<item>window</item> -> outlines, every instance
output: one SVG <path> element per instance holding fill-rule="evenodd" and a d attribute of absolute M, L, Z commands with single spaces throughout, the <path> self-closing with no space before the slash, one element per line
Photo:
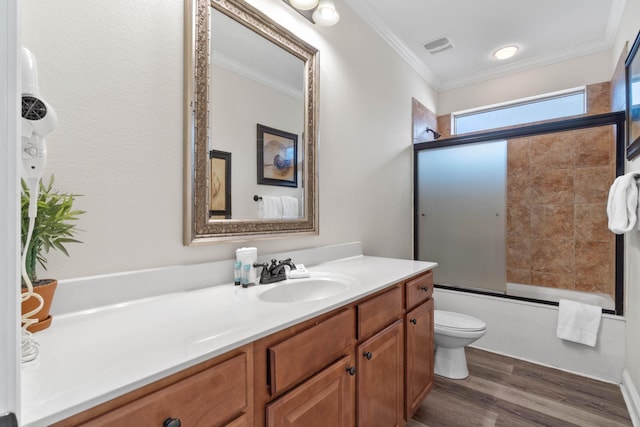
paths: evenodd
<path fill-rule="evenodd" d="M 471 111 L 465 111 L 452 114 L 453 126 L 453 134 L 459 134 L 479 131 L 553 119 L 567 117 L 586 113 L 586 92 L 584 87 L 571 90 L 513 102 L 506 104 L 497 105 Z"/>

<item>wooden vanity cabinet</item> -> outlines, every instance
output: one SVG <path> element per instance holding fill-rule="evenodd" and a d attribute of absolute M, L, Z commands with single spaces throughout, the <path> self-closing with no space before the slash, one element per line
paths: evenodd
<path fill-rule="evenodd" d="M 405 286 L 406 304 L 407 313 L 405 317 L 405 335 L 406 339 L 405 348 L 405 419 L 409 420 L 415 413 L 432 388 L 433 384 L 434 356 L 434 339 L 433 335 L 434 321 L 434 302 L 432 297 L 433 287 L 433 275 L 431 271 L 406 282 Z"/>
<path fill-rule="evenodd" d="M 255 403 L 254 421 L 256 426 L 278 427 L 283 426 L 353 426 L 355 415 L 355 364 L 353 355 L 356 338 L 356 314 L 354 308 L 349 305 L 266 337 L 254 343 L 255 373 L 254 377 Z"/>
<path fill-rule="evenodd" d="M 77 426 L 140 426 L 161 427 L 173 418 L 180 419 L 182 426 L 275 427 L 352 427 L 392 427 L 404 425 L 412 416 L 431 389 L 433 382 L 433 277 L 431 271 L 390 286 L 379 292 L 273 334 L 225 354 L 160 380 L 57 423 L 54 427 Z"/>
<path fill-rule="evenodd" d="M 280 332 L 254 343 L 255 377 L 255 425 L 271 427 L 292 426 L 328 426 L 393 427 L 405 425 L 430 391 L 433 383 L 433 281 L 431 271 L 400 283 L 335 311 Z"/>

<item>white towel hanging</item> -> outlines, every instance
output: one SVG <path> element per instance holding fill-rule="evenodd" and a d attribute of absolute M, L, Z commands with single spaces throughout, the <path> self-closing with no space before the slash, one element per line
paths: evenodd
<path fill-rule="evenodd" d="M 298 199 L 294 197 L 286 196 L 281 196 L 281 198 L 283 209 L 283 218 L 288 219 L 294 218 L 298 218 L 299 216 L 298 203 Z"/>
<path fill-rule="evenodd" d="M 638 187 L 636 179 L 639 175 L 638 172 L 631 172 L 616 178 L 609 192 L 607 206 L 608 226 L 611 231 L 617 234 L 622 234 L 632 230 L 636 224 L 637 220 L 638 200 Z"/>
<path fill-rule="evenodd" d="M 282 202 L 280 197 L 276 196 L 262 196 L 258 201 L 258 217 L 261 219 L 281 219 L 283 216 L 283 207 Z"/>
<path fill-rule="evenodd" d="M 600 307 L 568 300 L 560 299 L 559 303 L 557 332 L 557 336 L 562 339 L 594 347 L 596 343 L 602 315 L 602 308 Z"/>

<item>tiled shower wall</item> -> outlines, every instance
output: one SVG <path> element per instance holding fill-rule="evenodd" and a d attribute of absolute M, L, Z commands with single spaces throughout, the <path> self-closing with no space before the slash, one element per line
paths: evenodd
<path fill-rule="evenodd" d="M 615 299 L 615 236 L 607 228 L 606 205 L 609 187 L 615 178 L 615 129 L 611 126 L 508 140 L 507 215 L 507 282 L 567 289 L 604 293 Z M 587 86 L 587 115 L 612 112 L 612 83 L 604 82 Z M 445 137 L 451 136 L 451 114 L 437 117 L 437 129 Z M 624 105 L 616 105 L 616 110 L 624 109 Z"/>
<path fill-rule="evenodd" d="M 606 208 L 609 187 L 615 178 L 615 127 L 607 126 L 508 140 L 507 189 L 507 282 L 609 294 L 615 300 L 615 235 L 608 230 Z M 587 110 L 589 115 L 611 112 L 611 84 L 605 83 L 587 86 Z"/>
<path fill-rule="evenodd" d="M 507 189 L 507 282 L 610 294 L 613 299 L 615 292 L 614 235 L 607 228 L 606 204 L 609 186 L 615 177 L 615 142 L 613 126 L 608 126 L 508 140 Z"/>

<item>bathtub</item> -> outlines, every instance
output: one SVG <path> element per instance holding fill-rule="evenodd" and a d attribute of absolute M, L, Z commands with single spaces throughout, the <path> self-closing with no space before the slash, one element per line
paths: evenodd
<path fill-rule="evenodd" d="M 506 288 L 506 295 L 557 302 L 561 299 L 566 299 L 593 305 L 599 306 L 606 309 L 615 310 L 615 303 L 609 295 L 601 293 L 591 293 L 531 285 L 527 285 L 512 283 L 507 283 Z"/>

